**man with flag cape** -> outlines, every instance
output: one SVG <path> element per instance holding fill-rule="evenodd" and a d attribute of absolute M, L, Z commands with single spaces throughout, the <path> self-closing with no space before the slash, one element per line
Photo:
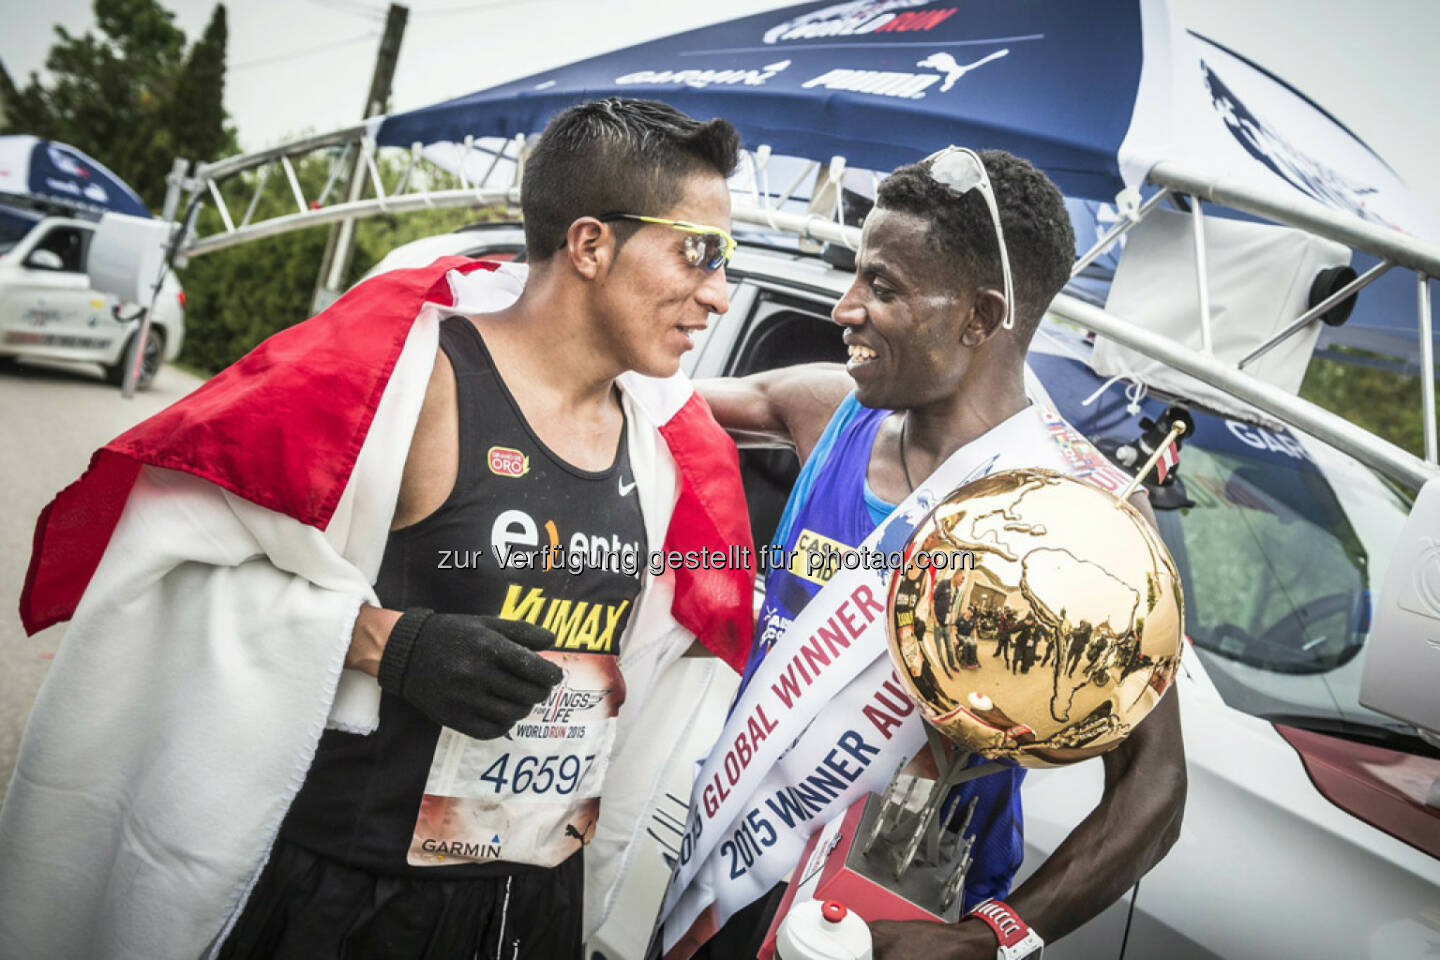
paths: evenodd
<path fill-rule="evenodd" d="M 473 776 L 441 782 L 425 751 L 413 847 L 407 824 L 388 889 L 452 869 L 501 868 L 475 884 L 505 893 L 488 919 L 447 917 L 440 901 L 426 950 L 445 950 L 446 925 L 479 927 L 512 957 L 544 952 L 515 921 L 526 914 L 576 929 L 579 904 L 511 894 L 584 860 L 589 930 L 598 925 L 627 868 L 657 782 L 655 736 L 634 733 L 648 698 L 663 697 L 666 670 L 696 640 L 735 669 L 745 662 L 753 588 L 749 569 L 672 567 L 632 570 L 626 601 L 560 600 L 542 622 L 535 597 L 565 589 L 499 583 L 504 607 L 432 614 L 398 591 L 404 614 L 382 609 L 404 510 L 458 522 L 526 489 L 530 508 L 551 507 L 550 540 L 574 503 L 545 504 L 553 483 L 524 483 L 566 472 L 556 449 L 624 460 L 628 473 L 575 470 L 568 481 L 611 493 L 586 505 L 629 524 L 633 542 L 668 551 L 720 550 L 750 541 L 734 449 L 677 369 L 691 329 L 726 308 L 722 264 L 730 252 L 726 176 L 735 159 L 736 135 L 722 120 L 700 124 L 660 104 L 610 100 L 567 110 L 561 149 L 536 150 L 527 173 L 526 220 L 533 264 L 527 289 L 505 267 L 455 258 L 371 279 L 314 319 L 279 333 L 185 399 L 98 450 L 85 474 L 42 512 L 20 608 L 27 631 L 72 620 L 32 714 L 0 820 L 0 956 L 176 958 L 219 955 L 265 869 L 288 812 L 321 759 L 382 737 L 402 709 L 433 719 L 446 663 L 486 644 L 505 662 L 534 664 L 522 646 L 551 631 L 557 648 L 544 654 L 566 679 L 513 693 L 504 709 L 531 718 L 497 739 L 473 739 L 431 723 L 430 739 L 460 758 L 517 754 L 498 798 L 476 801 Z M 589 384 L 597 427 L 581 438 L 523 414 L 553 400 L 519 372 L 547 353 L 577 378 L 609 362 L 615 374 Z M 514 509 L 485 521 L 481 554 L 493 570 L 492 544 L 524 545 Z M 583 195 L 586 179 L 630 195 L 622 225 L 575 205 L 612 201 Z M 491 361 L 485 387 L 509 402 L 466 414 L 475 357 Z M 433 455 L 415 472 L 416 450 L 434 440 L 451 458 L 452 496 L 436 485 Z M 419 839 L 434 806 L 463 812 L 457 838 Z M 531 452 L 485 443 L 486 431 L 506 418 L 535 442 Z M 394 908 L 334 937 L 399 936 Z M 584 762 L 538 750 L 557 729 L 587 746 Z M 366 615 L 387 614 L 395 646 L 362 643 Z M 598 823 L 566 820 L 578 802 L 590 810 L 604 780 Z M 564 834 L 529 830 L 544 805 Z M 365 772 L 375 791 L 387 788 L 384 757 Z M 291 928 L 336 922 L 296 908 Z M 271 924 L 250 939 L 278 936 L 276 951 L 299 949 Z M 626 573 L 606 568 L 602 589 L 625 590 Z M 600 686 L 577 690 L 577 674 L 603 676 Z M 464 500 L 463 477 L 490 497 Z M 366 836 L 368 811 L 346 826 Z M 399 574 L 427 573 L 420 558 Z"/>

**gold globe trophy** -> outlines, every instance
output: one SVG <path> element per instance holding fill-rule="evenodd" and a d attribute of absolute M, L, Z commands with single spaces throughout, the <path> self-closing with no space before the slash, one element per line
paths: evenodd
<path fill-rule="evenodd" d="M 926 720 L 935 776 L 910 776 L 902 766 L 883 795 L 871 798 L 856 829 L 855 870 L 940 919 L 956 920 L 974 838 L 965 836 L 975 802 L 963 813 L 960 831 L 942 829 L 956 814 L 942 807 L 956 785 L 1010 766 L 1041 767 L 1067 765 L 1116 747 L 1158 702 L 1173 680 L 1183 645 L 1183 599 L 1179 572 L 1158 533 L 1126 499 L 1185 425 L 1177 422 L 1168 438 L 1119 498 L 1089 483 L 1043 469 L 1006 470 L 953 490 L 918 526 L 904 550 L 904 566 L 892 574 L 887 607 L 887 640 L 897 674 Z"/>

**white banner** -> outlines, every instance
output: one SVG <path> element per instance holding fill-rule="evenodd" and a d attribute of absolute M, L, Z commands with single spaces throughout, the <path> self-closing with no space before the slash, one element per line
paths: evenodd
<path fill-rule="evenodd" d="M 1241 54 L 1183 27 L 1161 0 L 1142 0 L 1144 58 L 1141 78 L 1130 127 L 1117 155 L 1126 186 L 1138 187 L 1154 164 L 1168 160 L 1209 177 L 1242 181 L 1278 197 L 1301 196 L 1378 225 L 1388 226 L 1432 243 L 1440 240 L 1440 224 L 1434 210 L 1362 139 L 1300 91 Z"/>

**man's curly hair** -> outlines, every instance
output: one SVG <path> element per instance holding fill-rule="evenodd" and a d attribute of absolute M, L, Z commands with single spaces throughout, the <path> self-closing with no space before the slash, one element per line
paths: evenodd
<path fill-rule="evenodd" d="M 1027 343 L 1052 299 L 1067 283 L 1074 258 L 1074 234 L 1060 191 L 1049 178 L 1026 160 L 998 149 L 979 152 L 995 193 L 1010 262 L 1016 304 L 1012 305 L 1017 330 Z M 878 188 L 877 206 L 929 219 L 929 240 L 955 264 L 954 281 L 963 287 L 989 287 L 1003 291 L 1003 275 L 998 245 L 986 203 L 978 189 L 959 196 L 931 177 L 925 162 L 897 168 Z"/>

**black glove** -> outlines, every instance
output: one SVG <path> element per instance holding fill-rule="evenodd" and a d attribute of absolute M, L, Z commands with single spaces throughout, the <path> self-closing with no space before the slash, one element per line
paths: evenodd
<path fill-rule="evenodd" d="M 505 620 L 497 617 L 459 614 L 437 614 L 423 607 L 406 610 L 390 631 L 376 676 L 383 691 L 399 695 L 437 723 L 479 740 L 502 737 L 512 725 L 529 714 L 563 676 L 563 670 L 533 651 L 552 649 L 555 638 L 550 630 L 522 621 Z"/>

